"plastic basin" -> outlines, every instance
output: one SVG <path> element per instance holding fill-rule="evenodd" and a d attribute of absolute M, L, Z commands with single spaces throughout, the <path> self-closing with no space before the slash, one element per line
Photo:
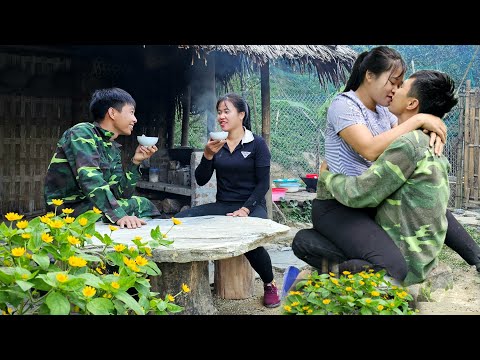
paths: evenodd
<path fill-rule="evenodd" d="M 285 188 L 272 188 L 272 201 L 277 202 L 275 201 L 280 201 L 281 198 L 284 198 L 287 191 L 287 189 Z"/>

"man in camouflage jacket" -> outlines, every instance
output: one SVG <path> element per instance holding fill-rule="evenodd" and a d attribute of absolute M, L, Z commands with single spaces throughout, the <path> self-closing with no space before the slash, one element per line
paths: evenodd
<path fill-rule="evenodd" d="M 131 95 L 120 88 L 96 90 L 90 104 L 90 110 L 95 120 L 94 123 L 79 123 L 66 130 L 58 142 L 56 150 L 49 165 L 45 182 L 44 195 L 48 211 L 54 209 L 52 199 L 60 199 L 64 201 L 64 206 L 75 210 L 73 217 L 95 207 L 102 211 L 107 220 L 122 227 L 135 228 L 147 223 L 139 218 L 161 215 L 153 203 L 144 197 L 132 196 L 137 182 L 141 175 L 139 168 L 140 163 L 154 154 L 157 150 L 157 146 L 147 147 L 139 145 L 125 171 L 122 166 L 120 146 L 115 140 L 119 135 L 130 135 L 137 120 L 135 116 L 135 102 Z"/>
<path fill-rule="evenodd" d="M 449 195 L 448 173 L 450 166 L 447 158 L 442 155 L 437 157 L 429 146 L 429 136 L 420 130 L 415 130 L 396 139 L 375 162 L 369 169 L 359 176 L 348 176 L 341 174 L 333 174 L 326 170 L 326 164 L 322 164 L 317 195 L 318 199 L 334 198 L 346 206 L 358 208 L 367 207 L 378 207 L 375 220 L 386 231 L 403 253 L 407 262 L 408 272 L 404 285 L 422 282 L 438 262 L 438 256 L 444 243 L 447 227 L 446 211 Z M 399 124 L 419 112 L 428 113 L 441 117 L 453 107 L 457 101 L 453 94 L 453 81 L 445 74 L 435 71 L 419 71 L 411 76 L 396 92 L 389 108 L 391 112 L 397 115 Z M 428 88 L 433 92 L 425 92 Z"/>

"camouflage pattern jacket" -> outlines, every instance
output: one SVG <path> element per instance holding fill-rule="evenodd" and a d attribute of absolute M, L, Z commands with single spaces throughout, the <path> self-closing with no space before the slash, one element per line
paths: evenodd
<path fill-rule="evenodd" d="M 316 197 L 321 200 L 331 198 L 326 191 L 330 192 L 336 200 L 347 206 L 356 208 L 369 207 L 377 207 L 376 221 L 388 234 L 404 254 L 408 267 L 408 273 L 403 285 L 408 285 L 424 281 L 429 272 L 436 266 L 438 256 L 444 242 L 447 228 L 446 211 L 449 195 L 448 173 L 450 165 L 446 156 L 436 157 L 429 145 L 429 137 L 420 130 L 416 130 L 402 136 L 393 142 L 368 170 L 357 177 L 331 173 L 327 170 L 321 174 Z"/>
<path fill-rule="evenodd" d="M 63 199 L 66 207 L 75 208 L 75 216 L 95 206 L 104 212 L 105 216 L 113 223 L 125 216 L 130 215 L 119 204 L 120 199 L 128 199 L 132 197 L 137 182 L 141 175 L 138 166 L 130 162 L 124 173 L 121 160 L 120 144 L 109 139 L 115 134 L 109 131 L 102 129 L 98 123 L 89 123 L 85 122 L 77 124 L 65 131 L 57 144 L 56 150 L 49 165 L 45 182 L 44 196 L 48 209 L 51 209 L 52 199 Z"/>

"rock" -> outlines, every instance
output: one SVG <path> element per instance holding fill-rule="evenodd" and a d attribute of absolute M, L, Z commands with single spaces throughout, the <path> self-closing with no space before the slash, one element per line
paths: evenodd
<path fill-rule="evenodd" d="M 412 302 L 412 306 L 418 302 L 425 302 L 432 301 L 431 297 L 431 293 L 435 291 L 440 289 L 444 290 L 448 290 L 453 288 L 453 275 L 452 270 L 447 264 L 439 263 L 437 267 L 433 269 L 426 279 L 423 283 L 409 286 L 408 289 L 414 298 Z"/>

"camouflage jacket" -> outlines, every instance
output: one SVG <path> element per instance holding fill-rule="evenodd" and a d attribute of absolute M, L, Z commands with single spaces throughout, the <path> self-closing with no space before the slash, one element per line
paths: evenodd
<path fill-rule="evenodd" d="M 402 136 L 393 142 L 368 170 L 356 177 L 330 173 L 326 171 L 321 174 L 316 198 L 322 199 L 329 198 L 325 191 L 329 191 L 338 201 L 347 206 L 356 208 L 369 207 L 377 207 L 376 221 L 388 234 L 404 254 L 408 267 L 408 273 L 404 285 L 422 282 L 437 263 L 437 258 L 444 242 L 447 228 L 446 211 L 449 195 L 448 173 L 450 165 L 446 156 L 436 157 L 429 145 L 429 137 L 420 130 L 416 130 Z"/>
<path fill-rule="evenodd" d="M 112 132 L 102 129 L 98 123 L 89 123 L 85 122 L 77 124 L 65 131 L 57 144 L 56 150 L 49 165 L 45 181 L 44 196 L 47 206 L 51 209 L 52 199 L 63 199 L 65 207 L 78 208 L 85 208 L 85 202 L 90 203 L 88 207 L 94 206 L 103 211 L 106 217 L 113 222 L 127 215 L 126 211 L 121 207 L 117 200 L 131 198 L 135 189 L 136 184 L 141 175 L 138 166 L 130 162 L 125 172 L 122 166 L 120 149 L 121 145 L 115 141 L 111 141 Z"/>

